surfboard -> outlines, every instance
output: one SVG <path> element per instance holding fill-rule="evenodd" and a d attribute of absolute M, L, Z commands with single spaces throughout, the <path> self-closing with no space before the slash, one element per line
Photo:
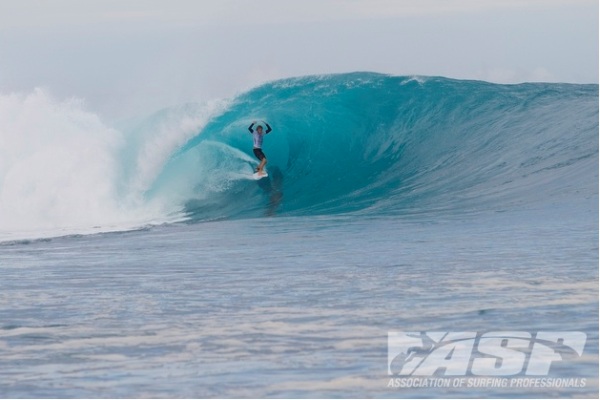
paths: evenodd
<path fill-rule="evenodd" d="M 263 169 L 263 173 L 261 174 L 260 174 L 257 172 L 253 173 L 252 177 L 256 180 L 259 180 L 263 178 L 268 177 L 268 173 L 267 173 L 266 169 Z"/>

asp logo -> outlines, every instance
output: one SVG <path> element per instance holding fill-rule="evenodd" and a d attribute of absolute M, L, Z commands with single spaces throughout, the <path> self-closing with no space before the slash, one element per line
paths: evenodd
<path fill-rule="evenodd" d="M 462 376 L 466 375 L 487 376 L 509 376 L 518 374 L 542 376 L 548 375 L 553 362 L 576 359 L 582 355 L 587 337 L 584 332 L 574 331 L 559 332 L 553 331 L 528 332 L 520 331 L 470 332 L 394 332 L 388 332 L 388 374 L 399 376 Z"/>

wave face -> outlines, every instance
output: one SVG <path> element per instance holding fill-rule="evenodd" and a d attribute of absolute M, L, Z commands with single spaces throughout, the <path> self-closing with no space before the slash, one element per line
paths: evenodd
<path fill-rule="evenodd" d="M 203 130 L 176 153 L 166 167 L 155 190 L 162 191 L 187 168 L 206 177 L 195 189 L 201 196 L 186 202 L 186 210 L 192 218 L 202 219 L 279 213 L 297 215 L 356 212 L 367 213 L 427 213 L 440 211 L 505 210 L 524 205 L 552 201 L 569 201 L 598 196 L 598 85 L 537 84 L 505 85 L 437 78 L 393 77 L 369 73 L 350 74 L 289 79 L 266 84 L 238 97 L 226 111 L 209 122 Z M 246 129 L 254 118 L 267 120 L 275 130 L 265 138 L 264 150 L 269 160 L 270 181 L 251 182 L 241 179 L 251 171 L 251 139 Z M 207 188 L 215 192 L 206 198 Z"/>
<path fill-rule="evenodd" d="M 505 210 L 598 199 L 598 85 L 535 84 L 505 85 L 437 78 L 394 77 L 370 72 L 285 79 L 260 86 L 230 101 L 184 106 L 162 111 L 122 129 L 109 128 L 75 102 L 57 102 L 39 90 L 28 96 L 0 96 L 0 129 L 5 140 L 0 149 L 0 230 L 146 224 L 176 219 L 206 220 L 274 215 L 306 215 L 355 212 L 365 214 L 414 214 L 484 210 Z M 247 126 L 254 119 L 269 121 L 273 128 L 263 147 L 268 159 L 269 179 L 255 181 L 250 178 L 255 161 Z"/>

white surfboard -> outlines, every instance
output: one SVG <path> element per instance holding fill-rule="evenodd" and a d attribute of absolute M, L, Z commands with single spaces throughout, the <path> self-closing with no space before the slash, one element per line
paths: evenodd
<path fill-rule="evenodd" d="M 263 171 L 260 175 L 258 172 L 256 172 L 252 175 L 253 179 L 258 180 L 259 180 L 263 178 L 268 177 L 268 173 L 267 173 L 266 169 L 263 169 Z"/>

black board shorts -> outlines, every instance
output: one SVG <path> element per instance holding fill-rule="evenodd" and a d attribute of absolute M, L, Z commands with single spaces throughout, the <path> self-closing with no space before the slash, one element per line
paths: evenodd
<path fill-rule="evenodd" d="M 255 156 L 261 161 L 266 158 L 265 154 L 263 153 L 262 149 L 258 148 L 254 148 L 253 151 Z"/>

